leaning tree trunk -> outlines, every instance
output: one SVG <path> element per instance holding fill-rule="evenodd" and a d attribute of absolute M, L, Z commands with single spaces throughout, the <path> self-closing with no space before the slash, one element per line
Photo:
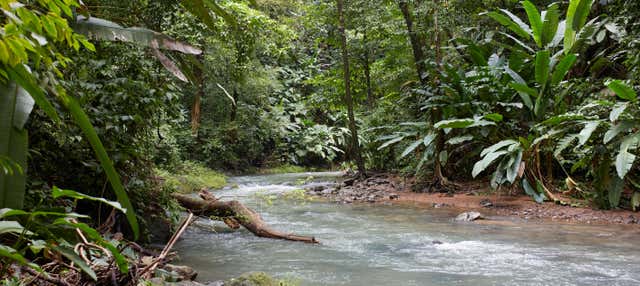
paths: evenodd
<path fill-rule="evenodd" d="M 183 195 L 174 195 L 174 198 L 184 207 L 196 215 L 221 218 L 229 227 L 236 229 L 241 225 L 257 236 L 261 237 L 294 241 L 299 241 L 309 243 L 318 243 L 315 237 L 303 236 L 280 232 L 269 227 L 264 221 L 259 214 L 237 201 L 220 201 L 208 192 L 204 191 L 200 193 L 202 199 L 198 199 Z"/>

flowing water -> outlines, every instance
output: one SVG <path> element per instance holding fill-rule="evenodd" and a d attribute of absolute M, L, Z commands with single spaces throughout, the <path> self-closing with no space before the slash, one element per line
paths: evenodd
<path fill-rule="evenodd" d="M 318 181 L 330 181 L 335 179 L 336 173 L 304 173 L 278 175 L 237 177 L 229 179 L 234 187 L 215 193 L 225 199 L 237 199 L 259 212 L 268 223 L 276 229 L 314 236 L 322 243 L 318 245 L 259 238 L 244 230 L 229 232 L 218 223 L 201 219 L 187 231 L 176 247 L 184 264 L 197 270 L 201 281 L 225 280 L 248 272 L 263 271 L 276 277 L 297 280 L 302 285 L 575 285 L 640 285 L 640 230 L 636 227 L 524 223 L 507 221 L 497 224 L 454 223 L 452 219 L 456 214 L 453 210 L 420 208 L 408 206 L 364 205 L 347 205 L 279 199 L 270 197 L 300 189 L 300 182 L 311 175 Z"/>

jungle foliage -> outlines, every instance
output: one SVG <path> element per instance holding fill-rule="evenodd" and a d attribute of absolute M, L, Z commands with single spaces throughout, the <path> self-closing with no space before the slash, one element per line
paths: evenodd
<path fill-rule="evenodd" d="M 482 180 L 494 190 L 506 189 L 526 193 L 539 202 L 550 200 L 562 203 L 574 198 L 601 208 L 640 208 L 638 79 L 640 75 L 640 4 L 633 0 L 611 1 L 575 0 L 566 1 L 352 0 L 199 0 L 119 1 L 97 0 L 0 0 L 0 23 L 0 202 L 2 230 L 0 256 L 36 269 L 29 261 L 44 249 L 64 255 L 73 236 L 62 242 L 58 233 L 37 226 L 81 229 L 96 244 L 110 251 L 114 247 L 94 231 L 105 224 L 131 238 L 148 237 L 150 225 L 169 220 L 163 209 L 173 209 L 170 193 L 177 190 L 185 192 L 224 184 L 224 176 L 216 172 L 241 173 L 263 169 L 300 170 L 315 168 L 346 168 L 400 172 L 427 182 L 425 191 L 454 190 L 461 181 Z M 77 191 L 72 204 L 60 197 L 61 188 Z M 118 260 L 123 273 L 126 260 Z"/>

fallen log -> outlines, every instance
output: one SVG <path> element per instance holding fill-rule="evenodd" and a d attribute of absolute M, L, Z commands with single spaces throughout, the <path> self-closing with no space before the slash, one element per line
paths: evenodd
<path fill-rule="evenodd" d="M 225 223 L 232 228 L 236 229 L 241 225 L 258 237 L 261 237 L 294 241 L 299 241 L 307 243 L 319 243 L 314 237 L 302 236 L 278 231 L 271 228 L 267 225 L 259 214 L 237 201 L 221 201 L 207 191 L 201 191 L 200 196 L 202 199 L 193 198 L 185 195 L 174 194 L 173 197 L 184 207 L 196 215 L 221 218 Z"/>

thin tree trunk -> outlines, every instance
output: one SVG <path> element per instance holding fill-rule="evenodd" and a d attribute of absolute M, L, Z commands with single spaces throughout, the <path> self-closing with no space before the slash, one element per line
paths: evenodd
<path fill-rule="evenodd" d="M 232 104 L 231 107 L 230 121 L 233 122 L 235 122 L 237 118 L 237 105 L 239 94 L 237 90 L 237 87 L 234 87 L 233 96 L 232 94 L 233 99 L 236 104 Z"/>
<path fill-rule="evenodd" d="M 427 84 L 425 76 L 427 68 L 425 62 L 426 58 L 423 49 L 425 45 L 424 39 L 416 29 L 414 22 L 413 9 L 411 9 L 410 4 L 406 1 L 400 1 L 399 6 L 404 18 L 407 27 L 407 31 L 409 35 L 410 42 L 412 47 L 414 59 L 419 80 L 423 84 Z"/>
<path fill-rule="evenodd" d="M 352 150 L 360 175 L 365 175 L 365 166 L 360 151 L 358 135 L 354 112 L 354 103 L 351 95 L 349 57 L 345 27 L 345 21 L 343 8 L 344 4 L 344 0 L 337 0 L 339 23 L 339 29 L 341 38 L 345 87 L 345 101 L 348 110 L 349 126 L 352 137 Z"/>
<path fill-rule="evenodd" d="M 198 130 L 200 125 L 201 113 L 201 99 L 204 95 L 204 73 L 202 69 L 204 68 L 204 62 L 203 64 L 204 57 L 200 56 L 196 59 L 201 62 L 201 67 L 197 67 L 197 81 L 198 79 L 197 87 L 198 89 L 194 97 L 194 100 L 191 112 L 191 121 L 192 133 L 195 137 L 198 133 Z"/>
<path fill-rule="evenodd" d="M 369 107 L 370 107 L 374 106 L 375 102 L 373 95 L 371 80 L 370 54 L 369 49 L 365 47 L 364 64 L 364 73 L 366 82 L 367 98 L 367 103 Z M 366 45 L 366 34 L 365 32 L 364 41 Z"/>

